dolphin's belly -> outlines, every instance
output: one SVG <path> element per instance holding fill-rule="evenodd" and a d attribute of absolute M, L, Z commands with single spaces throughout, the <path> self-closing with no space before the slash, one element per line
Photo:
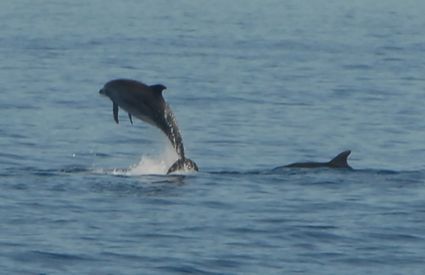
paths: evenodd
<path fill-rule="evenodd" d="M 154 126 L 158 127 L 158 124 L 154 121 L 151 119 L 151 117 L 145 114 L 138 112 L 130 112 L 131 115 L 141 120 Z"/>
<path fill-rule="evenodd" d="M 151 114 L 143 109 L 139 108 L 127 108 L 129 109 L 124 109 L 133 116 L 143 121 L 152 125 L 157 126 L 157 122 L 154 121 Z"/>
<path fill-rule="evenodd" d="M 137 106 L 135 106 L 131 104 L 127 104 L 127 102 L 118 102 L 118 105 L 124 110 L 129 113 L 133 116 L 148 123 L 153 124 L 154 124 L 153 120 L 151 119 L 152 115 L 149 110 L 144 104 L 140 104 Z"/>

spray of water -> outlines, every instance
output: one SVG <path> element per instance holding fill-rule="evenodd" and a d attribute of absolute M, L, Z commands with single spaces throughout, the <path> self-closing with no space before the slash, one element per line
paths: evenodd
<path fill-rule="evenodd" d="M 128 176 L 151 175 L 166 175 L 169 168 L 178 158 L 177 154 L 174 148 L 167 141 L 167 145 L 165 145 L 163 151 L 158 155 L 153 156 L 151 155 L 143 155 L 138 163 L 132 165 L 128 168 L 100 169 L 95 169 L 96 173 L 106 174 L 110 174 L 118 176 Z"/>
<path fill-rule="evenodd" d="M 128 170 L 126 174 L 130 176 L 147 175 L 165 175 L 170 167 L 178 158 L 178 157 L 174 149 L 169 145 L 167 145 L 165 150 L 158 156 L 142 156 L 140 162 L 136 164 L 131 166 Z"/>

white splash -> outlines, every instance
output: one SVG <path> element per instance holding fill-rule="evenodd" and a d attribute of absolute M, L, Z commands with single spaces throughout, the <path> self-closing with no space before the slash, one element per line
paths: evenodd
<path fill-rule="evenodd" d="M 165 146 L 165 149 L 160 155 L 156 156 L 142 155 L 140 162 L 134 165 L 130 166 L 128 170 L 126 171 L 126 175 L 130 176 L 147 175 L 165 175 L 170 167 L 178 158 L 178 157 L 174 149 L 170 144 L 169 146 Z"/>

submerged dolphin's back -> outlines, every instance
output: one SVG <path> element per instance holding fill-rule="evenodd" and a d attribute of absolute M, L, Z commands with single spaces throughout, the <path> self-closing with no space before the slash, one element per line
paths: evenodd
<path fill-rule="evenodd" d="M 289 164 L 290 165 L 280 166 L 273 169 L 274 170 L 279 170 L 283 168 L 341 168 L 352 169 L 348 164 L 347 159 L 351 152 L 352 151 L 348 150 L 342 152 L 328 162 L 300 162 Z"/>

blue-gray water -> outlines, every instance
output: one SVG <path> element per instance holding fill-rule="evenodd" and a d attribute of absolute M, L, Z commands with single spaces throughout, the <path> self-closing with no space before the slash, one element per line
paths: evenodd
<path fill-rule="evenodd" d="M 0 1 L 0 149 L 0 274 L 413 274 L 423 274 L 425 249 L 425 30 L 425 1 L 282 1 L 274 0 L 194 1 L 100 1 L 14 1 Z M 141 171 L 161 159 L 167 146 L 162 132 L 138 120 L 133 127 L 122 112 L 119 126 L 113 122 L 111 101 L 99 96 L 98 91 L 106 81 L 119 77 L 134 78 L 150 84 L 161 83 L 167 86 L 165 97 L 175 112 L 189 157 L 198 163 L 201 172 L 182 176 L 124 174 L 122 168 L 136 167 Z M 274 167 L 297 161 L 313 160 L 326 161 L 345 149 L 353 150 L 349 162 L 356 170 L 283 170 L 271 172 Z"/>

